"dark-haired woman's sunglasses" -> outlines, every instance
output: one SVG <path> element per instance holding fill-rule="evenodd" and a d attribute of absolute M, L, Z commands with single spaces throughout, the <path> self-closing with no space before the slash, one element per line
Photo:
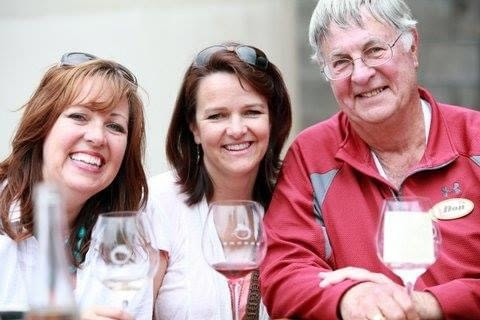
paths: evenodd
<path fill-rule="evenodd" d="M 238 57 L 242 61 L 260 69 L 265 71 L 268 66 L 268 60 L 265 54 L 261 51 L 255 48 L 248 46 L 243 45 L 237 46 L 215 45 L 206 48 L 199 52 L 196 57 L 194 61 L 194 66 L 198 67 L 202 67 L 207 65 L 212 55 L 220 51 L 224 50 L 234 52 Z"/>
<path fill-rule="evenodd" d="M 78 52 L 70 52 L 62 55 L 60 62 L 60 66 L 75 66 L 90 61 L 100 59 L 93 55 L 88 53 Z M 125 67 L 118 63 L 116 63 L 117 69 L 121 72 L 125 79 L 137 86 L 137 80 L 133 73 Z"/>

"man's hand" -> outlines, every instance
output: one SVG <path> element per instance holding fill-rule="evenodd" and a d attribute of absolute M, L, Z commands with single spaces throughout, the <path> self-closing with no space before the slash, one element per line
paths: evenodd
<path fill-rule="evenodd" d="M 329 272 L 323 272 L 319 273 L 321 287 L 327 287 L 348 279 L 366 282 L 358 284 L 347 291 L 342 298 L 340 304 L 340 312 L 343 319 L 406 319 L 411 320 L 420 318 L 414 307 L 414 303 L 403 287 L 397 284 L 383 274 L 371 272 L 365 269 L 352 267 L 348 267 Z"/>
<path fill-rule="evenodd" d="M 379 273 L 374 273 L 369 271 L 365 269 L 353 267 L 345 267 L 334 271 L 324 272 L 320 272 L 318 275 L 321 280 L 319 285 L 322 287 L 327 287 L 338 283 L 343 281 L 347 279 L 361 281 L 367 281 L 374 282 L 380 284 L 394 284 L 394 282 L 383 274 Z"/>
<path fill-rule="evenodd" d="M 404 287 L 399 286 L 386 276 L 380 273 L 374 273 L 362 268 L 351 267 L 347 267 L 328 272 L 320 272 L 319 277 L 321 280 L 319 285 L 322 287 L 327 287 L 348 279 L 360 281 L 364 281 L 376 284 L 400 288 L 401 290 L 405 291 Z M 413 303 L 413 306 L 416 312 L 421 319 L 443 319 L 443 314 L 440 305 L 434 296 L 427 292 L 420 292 L 414 291 L 411 297 L 402 297 L 403 295 L 397 293 L 395 296 L 403 302 L 404 306 L 409 308 L 409 305 Z M 372 319 L 375 317 L 382 320 L 380 312 L 377 314 L 372 314 L 368 319 Z M 410 302 L 404 302 L 406 298 L 410 299 Z M 389 319 L 383 312 L 384 318 Z M 398 318 L 401 319 L 411 319 L 409 318 Z M 344 297 L 347 295 L 348 291 Z"/>
<path fill-rule="evenodd" d="M 421 292 L 415 291 L 412 293 L 412 297 L 414 304 L 415 308 L 419 314 L 422 319 L 427 319 L 434 320 L 443 319 L 443 312 L 437 300 L 431 293 L 427 292 Z"/>
<path fill-rule="evenodd" d="M 384 283 L 380 284 L 372 282 L 365 282 L 354 286 L 347 291 L 342 298 L 340 304 L 340 312 L 343 320 L 358 319 L 387 319 L 418 320 L 420 318 L 414 307 L 412 300 L 403 287 L 392 283 Z"/>

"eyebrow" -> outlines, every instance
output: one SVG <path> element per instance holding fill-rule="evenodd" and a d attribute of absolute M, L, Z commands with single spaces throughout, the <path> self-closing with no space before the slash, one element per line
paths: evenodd
<path fill-rule="evenodd" d="M 241 111 L 243 109 L 255 107 L 264 108 L 268 108 L 268 105 L 263 103 L 250 103 L 252 104 L 247 104 L 241 107 Z M 220 112 L 230 109 L 227 107 L 214 107 L 210 108 L 207 108 L 203 111 L 206 113 L 216 112 Z"/>
<path fill-rule="evenodd" d="M 125 115 L 118 113 L 114 112 L 109 115 L 115 117 L 120 117 L 126 119 L 124 120 L 128 121 L 128 117 L 125 116 Z"/>
<path fill-rule="evenodd" d="M 379 43 L 385 43 L 389 44 L 386 41 L 379 38 L 371 38 L 373 39 L 369 39 L 366 43 L 364 43 L 362 47 L 362 51 L 366 49 L 368 47 L 374 44 Z M 338 57 L 349 57 L 350 55 L 341 51 L 341 49 L 335 49 L 329 54 L 329 58 Z"/>
<path fill-rule="evenodd" d="M 203 113 L 207 114 L 208 113 L 212 113 L 225 111 L 228 108 L 224 107 L 214 107 L 210 108 L 207 108 L 203 110 Z"/>

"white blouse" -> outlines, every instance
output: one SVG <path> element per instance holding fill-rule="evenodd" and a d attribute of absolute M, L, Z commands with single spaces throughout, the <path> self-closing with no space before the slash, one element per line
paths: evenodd
<path fill-rule="evenodd" d="M 6 235 L 0 235 L 0 309 L 7 310 L 28 310 L 28 288 L 30 281 L 30 277 L 35 277 L 36 255 L 38 246 L 38 242 L 33 236 L 18 243 L 14 241 Z M 84 310 L 94 306 L 101 305 L 121 308 L 121 298 L 101 283 L 95 275 L 95 271 L 92 267 L 92 263 L 96 250 L 88 250 L 85 261 L 77 271 L 76 287 L 74 293 L 79 310 Z M 129 301 L 128 312 L 134 315 L 135 319 L 152 319 L 153 303 L 153 282 L 151 281 Z"/>
<path fill-rule="evenodd" d="M 154 177 L 149 180 L 149 204 L 146 206 L 154 221 L 154 229 L 158 233 L 163 233 L 163 239 L 167 238 L 167 243 L 162 243 L 169 255 L 169 260 L 167 270 L 155 304 L 155 311 L 156 319 L 181 320 L 186 319 L 207 320 L 219 320 L 232 319 L 230 300 L 230 294 L 226 279 L 210 267 L 203 257 L 201 245 L 202 228 L 208 213 L 208 205 L 205 198 L 199 203 L 190 207 L 185 204 L 186 197 L 175 182 L 175 174 L 170 171 Z M 260 319 L 269 319 L 262 304 L 260 312 Z"/>

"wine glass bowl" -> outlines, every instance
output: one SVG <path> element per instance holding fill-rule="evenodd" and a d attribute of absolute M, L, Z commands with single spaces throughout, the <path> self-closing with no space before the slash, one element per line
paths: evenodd
<path fill-rule="evenodd" d="M 129 302 L 137 292 L 143 288 L 153 277 L 158 266 L 159 260 L 158 254 L 151 245 L 153 233 L 148 231 L 149 226 L 146 222 L 146 217 L 134 211 L 120 211 L 116 212 L 103 213 L 99 217 L 94 236 L 92 236 L 97 252 L 96 256 L 94 260 L 96 273 L 97 278 L 108 288 L 115 292 L 122 301 L 123 308 L 127 308 Z"/>
<path fill-rule="evenodd" d="M 399 198 L 391 198 L 385 199 L 382 210 L 381 219 L 377 236 L 377 253 L 382 262 L 398 276 L 401 278 L 409 294 L 411 294 L 414 285 L 418 277 L 426 271 L 436 260 L 438 256 L 440 241 L 440 233 L 433 214 L 431 204 L 428 199 L 419 197 L 401 197 Z"/>
<path fill-rule="evenodd" d="M 231 295 L 233 319 L 239 319 L 238 310 L 239 289 L 244 278 L 254 270 L 258 268 L 266 253 L 266 240 L 263 225 L 263 206 L 253 201 L 239 200 L 237 201 L 224 201 L 214 202 L 210 204 L 207 218 L 203 228 L 202 241 L 202 249 L 205 260 L 212 268 L 221 274 L 227 279 Z"/>

